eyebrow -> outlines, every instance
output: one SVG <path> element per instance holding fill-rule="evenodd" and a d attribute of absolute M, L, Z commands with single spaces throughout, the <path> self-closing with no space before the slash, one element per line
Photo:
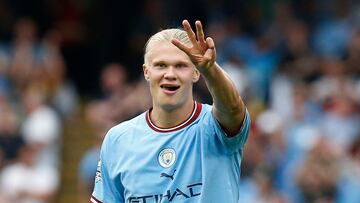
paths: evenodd
<path fill-rule="evenodd" d="M 176 64 L 174 65 L 180 64 L 191 65 L 191 63 L 187 61 L 182 60 L 173 62 L 168 62 L 164 60 L 155 60 L 151 63 L 155 65 L 162 64 Z"/>

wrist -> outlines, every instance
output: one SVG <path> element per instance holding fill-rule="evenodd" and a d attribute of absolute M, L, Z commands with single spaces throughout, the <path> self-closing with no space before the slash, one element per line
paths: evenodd
<path fill-rule="evenodd" d="M 220 66 L 215 62 L 214 62 L 210 65 L 206 66 L 198 68 L 198 69 L 201 74 L 202 75 L 206 77 L 208 77 L 215 76 L 216 78 L 217 71 L 220 70 Z"/>

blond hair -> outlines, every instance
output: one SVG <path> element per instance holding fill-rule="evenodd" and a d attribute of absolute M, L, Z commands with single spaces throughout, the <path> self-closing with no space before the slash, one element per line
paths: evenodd
<path fill-rule="evenodd" d="M 149 66 L 150 66 L 149 61 L 149 53 L 156 43 L 163 42 L 167 42 L 171 43 L 171 39 L 175 38 L 186 45 L 191 45 L 191 42 L 187 34 L 184 30 L 177 28 L 174 28 L 170 29 L 166 29 L 158 32 L 150 37 L 145 46 L 144 63 Z"/>

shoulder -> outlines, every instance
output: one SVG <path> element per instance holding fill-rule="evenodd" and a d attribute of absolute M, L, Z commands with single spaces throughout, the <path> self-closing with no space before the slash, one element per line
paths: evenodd
<path fill-rule="evenodd" d="M 116 125 L 109 129 L 105 137 L 105 141 L 116 140 L 120 139 L 124 139 L 124 137 L 130 136 L 134 134 L 134 132 L 142 126 L 144 126 L 145 120 L 145 112 L 131 119 L 120 123 Z"/>
<path fill-rule="evenodd" d="M 198 117 L 194 123 L 196 123 L 198 127 L 199 126 L 202 131 L 209 131 L 211 130 L 215 119 L 212 113 L 213 106 L 208 104 L 202 103 L 201 106 L 201 111 Z"/>
<path fill-rule="evenodd" d="M 212 110 L 213 106 L 208 104 L 204 104 L 203 102 L 202 107 L 202 109 L 199 117 L 203 120 L 204 119 L 208 119 L 206 118 L 212 117 Z"/>
<path fill-rule="evenodd" d="M 213 106 L 212 105 L 206 104 L 203 103 L 202 106 L 203 111 L 201 112 L 205 113 L 209 113 L 210 112 L 211 113 Z"/>

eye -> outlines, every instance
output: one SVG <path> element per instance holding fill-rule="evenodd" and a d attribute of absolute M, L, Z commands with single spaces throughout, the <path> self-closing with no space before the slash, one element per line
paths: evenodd
<path fill-rule="evenodd" d="M 186 67 L 186 64 L 182 63 L 178 63 L 180 64 L 176 64 L 175 67 L 178 68 L 182 68 Z"/>
<path fill-rule="evenodd" d="M 165 63 L 159 62 L 160 63 L 156 63 L 155 66 L 156 67 L 159 69 L 163 69 L 167 67 Z"/>

